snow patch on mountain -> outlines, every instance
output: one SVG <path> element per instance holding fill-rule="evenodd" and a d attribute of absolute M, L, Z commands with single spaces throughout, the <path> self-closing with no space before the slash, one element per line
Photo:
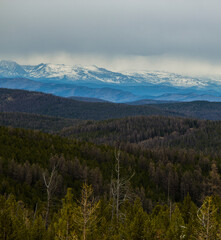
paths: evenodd
<path fill-rule="evenodd" d="M 139 83 L 150 83 L 156 85 L 164 85 L 178 87 L 182 87 L 186 88 L 193 87 L 203 88 L 207 86 L 208 86 L 208 81 L 203 80 L 196 78 L 185 76 L 184 76 L 177 74 L 165 72 L 161 72 L 155 71 L 156 72 L 144 71 L 140 71 L 138 72 L 124 72 L 124 74 L 128 76 L 132 76 L 137 79 L 138 84 Z"/>
<path fill-rule="evenodd" d="M 25 75 L 26 73 L 24 69 L 18 64 L 17 63 L 12 61 L 7 61 L 4 60 L 0 61 L 0 76 L 5 77 L 21 77 Z"/>
<path fill-rule="evenodd" d="M 60 79 L 64 77 L 65 76 L 72 78 L 76 76 L 77 76 L 77 72 L 75 68 L 67 65 L 61 64 L 40 64 L 36 66 L 30 68 L 30 66 L 23 66 L 23 67 L 32 79 L 33 78 L 58 78 Z"/>

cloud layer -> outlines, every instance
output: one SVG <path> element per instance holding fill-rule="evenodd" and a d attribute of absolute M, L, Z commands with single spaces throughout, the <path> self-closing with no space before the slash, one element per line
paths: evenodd
<path fill-rule="evenodd" d="M 199 64 L 206 64 L 207 69 L 216 68 L 221 62 L 221 33 L 220 29 L 221 23 L 221 4 L 220 0 L 142 0 L 37 0 L 18 0 L 14 1 L 0 0 L 0 56 L 7 58 L 19 58 L 34 61 L 34 56 L 47 56 L 57 58 L 60 62 L 66 55 L 66 61 L 79 57 L 79 63 L 83 63 L 84 58 L 94 58 L 94 64 L 102 59 L 113 68 L 117 61 L 122 68 L 133 59 L 143 64 L 156 65 L 172 65 L 173 59 L 181 59 L 180 62 L 186 62 L 185 67 L 190 69 L 190 61 Z"/>

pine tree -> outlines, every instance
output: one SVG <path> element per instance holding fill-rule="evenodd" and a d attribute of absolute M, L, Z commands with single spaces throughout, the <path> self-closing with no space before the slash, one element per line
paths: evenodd
<path fill-rule="evenodd" d="M 164 239 L 166 235 L 167 230 L 169 227 L 170 222 L 169 215 L 169 211 L 168 206 L 164 205 L 165 206 L 157 205 L 154 209 L 152 213 L 146 221 L 145 220 L 144 235 L 145 239 L 150 240 Z"/>
<path fill-rule="evenodd" d="M 41 216 L 37 216 L 34 220 L 32 224 L 30 224 L 29 232 L 30 238 L 30 240 L 46 240 L 47 238 L 47 234 L 48 236 L 47 232 L 45 228 L 45 223 Z"/>
<path fill-rule="evenodd" d="M 179 209 L 178 206 L 176 206 L 174 212 L 172 214 L 169 228 L 167 232 L 167 238 L 171 240 L 185 239 L 186 233 L 187 228 L 186 227 L 184 223 L 184 221 L 182 217 Z"/>
<path fill-rule="evenodd" d="M 186 227 L 185 235 L 185 239 L 192 239 L 192 237 L 194 233 L 194 229 L 195 229 L 197 224 L 196 221 L 196 216 L 197 208 L 195 204 L 193 203 L 189 194 L 186 195 L 188 196 L 186 196 L 181 204 L 179 204 L 179 208 L 183 219 Z"/>
<path fill-rule="evenodd" d="M 128 203 L 128 206 L 124 209 L 125 218 L 120 225 L 121 240 L 122 239 L 127 239 L 140 240 L 144 239 L 144 225 L 147 218 L 147 214 L 144 212 L 140 199 L 136 199 L 133 205 Z"/>
<path fill-rule="evenodd" d="M 213 200 L 212 196 L 207 196 L 209 197 L 206 197 L 201 207 L 198 209 L 197 214 L 198 226 L 196 229 L 196 236 L 198 240 L 207 240 L 220 239 L 219 237 L 218 239 L 219 231 L 219 226 L 218 222 L 216 218 L 217 213 L 217 209 L 213 201 Z"/>
<path fill-rule="evenodd" d="M 209 194 L 211 194 L 221 196 L 221 182 L 220 175 L 218 171 L 218 169 L 215 162 L 213 162 L 211 166 L 211 170 L 209 174 Z"/>
<path fill-rule="evenodd" d="M 7 240 L 19 240 L 26 239 L 28 236 L 28 228 L 30 224 L 28 217 L 28 212 L 24 207 L 23 203 L 21 202 L 16 202 L 15 197 L 11 195 L 7 198 L 3 197 L 0 197 L 0 239 Z"/>
<path fill-rule="evenodd" d="M 96 202 L 93 198 L 92 196 L 93 192 L 92 186 L 85 183 L 84 182 L 81 193 L 81 198 L 74 210 L 74 221 L 81 233 L 81 239 L 86 240 L 88 235 L 94 230 L 98 221 L 98 216 L 97 211 L 99 207 L 100 203 L 100 201 Z"/>
<path fill-rule="evenodd" d="M 76 240 L 78 239 L 76 234 L 75 231 L 74 212 L 74 204 L 72 190 L 73 189 L 69 188 L 67 189 L 67 193 L 65 197 L 62 202 L 62 208 L 59 215 L 58 222 L 57 221 L 54 225 L 55 233 L 55 240 Z"/>

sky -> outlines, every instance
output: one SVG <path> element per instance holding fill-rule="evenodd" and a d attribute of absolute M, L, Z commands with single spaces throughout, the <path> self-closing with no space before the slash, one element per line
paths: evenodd
<path fill-rule="evenodd" d="M 62 63 L 72 65 L 76 64 L 87 65 L 95 65 L 118 71 L 158 70 L 182 73 L 190 75 L 221 75 L 221 0 L 215 0 L 36 0 L 0 0 L 0 59 L 13 60 L 21 64 L 37 64 L 41 62 Z"/>

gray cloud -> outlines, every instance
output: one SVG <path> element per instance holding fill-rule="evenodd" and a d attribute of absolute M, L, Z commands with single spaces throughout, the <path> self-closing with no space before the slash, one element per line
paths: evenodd
<path fill-rule="evenodd" d="M 5 56 L 17 56 L 49 54 L 54 54 L 57 52 L 62 52 L 75 55 L 86 54 L 103 55 L 113 57 L 119 55 L 123 56 L 132 55 L 148 57 L 165 55 L 193 59 L 201 59 L 212 62 L 221 62 L 221 33 L 220 29 L 221 23 L 221 0 L 125 0 L 24 0 L 0 0 L 0 55 Z"/>

